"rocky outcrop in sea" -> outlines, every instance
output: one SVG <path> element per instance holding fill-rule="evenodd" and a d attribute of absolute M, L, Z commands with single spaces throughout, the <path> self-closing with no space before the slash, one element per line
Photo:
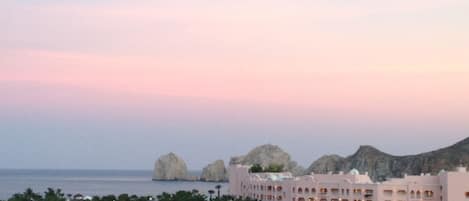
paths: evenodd
<path fill-rule="evenodd" d="M 227 181 L 227 171 L 223 160 L 217 160 L 203 168 L 203 171 L 201 177 L 200 175 L 200 180 L 203 181 L 214 182 L 218 182 Z"/>
<path fill-rule="evenodd" d="M 171 152 L 171 153 L 161 156 L 155 163 L 154 167 L 153 180 L 187 180 L 188 178 L 188 172 L 186 164 L 183 159 L 182 159 L 175 154 Z"/>

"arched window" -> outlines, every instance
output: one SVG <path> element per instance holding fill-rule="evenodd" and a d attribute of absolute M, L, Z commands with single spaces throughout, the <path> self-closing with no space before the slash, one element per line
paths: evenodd
<path fill-rule="evenodd" d="M 421 198 L 421 193 L 422 192 L 418 191 L 416 193 L 416 198 L 419 199 Z"/>
<path fill-rule="evenodd" d="M 308 188 L 304 188 L 304 192 L 307 194 L 309 194 L 309 189 Z"/>
<path fill-rule="evenodd" d="M 413 190 L 409 193 L 411 194 L 411 198 L 415 198 L 415 192 Z"/>
<path fill-rule="evenodd" d="M 303 193 L 303 191 L 301 187 L 299 188 L 298 189 L 298 193 Z"/>

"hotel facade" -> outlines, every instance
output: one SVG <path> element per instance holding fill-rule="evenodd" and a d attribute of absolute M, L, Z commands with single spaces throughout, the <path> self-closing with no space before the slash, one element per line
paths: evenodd
<path fill-rule="evenodd" d="M 393 178 L 383 182 L 373 182 L 370 178 L 367 173 L 361 174 L 354 169 L 347 173 L 340 172 L 336 174 L 313 174 L 295 177 L 290 172 L 274 173 L 249 173 L 249 166 L 235 165 L 229 166 L 229 193 L 234 196 L 248 197 L 262 201 L 469 201 L 469 174 L 465 167 L 459 167 L 453 171 L 442 171 L 437 175 L 423 174 L 416 176 L 405 175 L 403 178 Z"/>

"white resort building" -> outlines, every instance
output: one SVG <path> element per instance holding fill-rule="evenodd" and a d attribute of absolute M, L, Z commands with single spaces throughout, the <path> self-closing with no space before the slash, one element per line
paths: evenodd
<path fill-rule="evenodd" d="M 411 176 L 407 175 L 402 178 L 394 178 L 380 183 L 372 181 L 367 173 L 361 174 L 353 168 L 349 173 L 327 174 L 313 174 L 295 177 L 288 172 L 278 173 L 249 173 L 249 166 L 233 165 L 229 167 L 229 193 L 234 196 L 248 197 L 263 201 L 469 201 L 469 174 L 465 167 L 460 167 L 453 171 L 446 172 L 442 171 L 437 175 L 424 174 L 417 176 Z"/>

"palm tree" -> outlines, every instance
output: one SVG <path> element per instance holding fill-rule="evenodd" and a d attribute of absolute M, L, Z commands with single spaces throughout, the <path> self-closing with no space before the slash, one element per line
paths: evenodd
<path fill-rule="evenodd" d="M 216 192 L 214 190 L 210 190 L 208 191 L 209 195 L 209 201 L 212 201 L 212 195 Z"/>
<path fill-rule="evenodd" d="M 220 190 L 222 186 L 220 185 L 216 185 L 215 187 L 217 190 L 217 197 L 219 200 L 220 196 Z"/>
<path fill-rule="evenodd" d="M 23 195 L 26 200 L 34 201 L 38 201 L 42 200 L 42 196 L 34 192 L 31 188 L 27 188 L 25 192 L 24 191 Z"/>

